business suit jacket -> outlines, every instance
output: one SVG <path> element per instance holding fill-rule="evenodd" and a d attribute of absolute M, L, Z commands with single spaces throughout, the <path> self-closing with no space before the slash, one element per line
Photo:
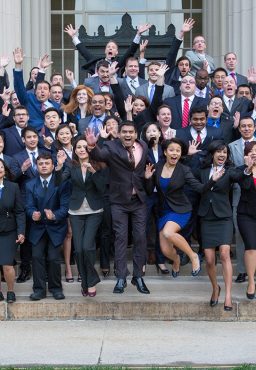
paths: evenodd
<path fill-rule="evenodd" d="M 83 42 L 78 44 L 77 43 L 76 47 L 79 52 L 84 58 L 87 62 L 86 64 L 82 66 L 83 69 L 88 70 L 89 73 L 94 74 L 97 61 L 102 60 L 100 59 L 105 59 L 105 55 L 100 57 L 95 56 L 93 53 L 91 53 L 87 47 L 85 42 Z M 130 57 L 134 56 L 137 50 L 138 50 L 139 44 L 132 42 L 128 49 L 125 52 L 123 56 L 116 56 L 113 60 L 113 61 L 117 61 L 118 63 L 119 70 L 123 68 L 125 66 L 126 60 Z"/>
<path fill-rule="evenodd" d="M 140 86 L 136 89 L 135 94 L 137 96 L 141 95 L 142 96 L 147 97 L 145 98 L 149 99 L 148 90 L 149 84 L 147 81 L 147 83 Z M 169 86 L 165 84 L 162 96 L 162 100 L 175 96 L 175 93 L 173 87 Z"/>
<path fill-rule="evenodd" d="M 13 70 L 14 80 L 14 88 L 20 102 L 23 105 L 28 109 L 29 113 L 29 125 L 35 128 L 39 131 L 43 127 L 44 123 L 44 114 L 41 110 L 41 102 L 37 99 L 35 95 L 26 91 L 24 84 L 23 75 L 23 70 L 19 71 Z M 61 105 L 49 99 L 49 101 L 53 107 L 59 110 Z"/>
<path fill-rule="evenodd" d="M 235 72 L 235 75 L 237 87 L 242 84 L 248 84 L 248 80 L 246 76 L 239 74 Z M 229 70 L 228 72 L 227 70 L 228 74 L 230 74 Z"/>
<path fill-rule="evenodd" d="M 203 69 L 203 61 L 200 57 L 198 53 L 197 54 L 194 50 L 190 50 L 185 53 L 185 56 L 189 58 L 191 62 L 191 67 L 190 74 L 192 74 L 194 76 L 199 69 Z M 205 54 L 205 58 L 207 61 L 210 67 L 210 73 L 211 73 L 215 70 L 215 66 L 214 59 L 209 55 Z"/>
<path fill-rule="evenodd" d="M 129 86 L 126 78 L 118 78 L 118 82 L 123 94 L 125 100 L 128 96 L 129 95 L 134 95 Z M 147 83 L 147 80 L 143 79 L 144 78 L 137 77 L 139 85 L 139 87 Z"/>
<path fill-rule="evenodd" d="M 230 201 L 230 192 L 232 189 L 232 184 L 238 181 L 243 176 L 243 172 L 232 166 L 230 167 L 226 167 L 224 175 L 216 182 L 213 185 L 208 191 L 202 194 L 198 212 L 198 215 L 202 217 L 206 216 L 211 206 L 215 215 L 220 218 L 232 217 L 232 211 Z M 202 169 L 198 173 L 198 177 L 201 182 L 205 185 L 209 180 L 209 176 L 211 167 L 206 168 Z"/>
<path fill-rule="evenodd" d="M 92 89 L 95 94 L 102 93 L 100 86 L 100 80 L 98 76 L 93 76 L 95 77 L 90 77 L 85 79 L 84 81 L 84 85 Z M 109 93 L 112 94 L 113 94 L 110 84 L 109 86 Z"/>
<path fill-rule="evenodd" d="M 230 153 L 230 157 L 233 163 L 236 167 L 240 167 L 244 165 L 244 149 L 243 142 L 242 138 L 239 139 L 229 144 Z M 239 184 L 238 185 L 237 183 L 233 185 L 233 190 L 232 205 L 237 207 L 238 205 L 241 194 L 241 190 Z"/>
<path fill-rule="evenodd" d="M 33 245 L 37 244 L 45 232 L 47 233 L 53 245 L 57 247 L 61 245 L 66 237 L 67 229 L 67 224 L 68 206 L 70 195 L 70 186 L 68 182 L 64 182 L 64 183 L 56 187 L 54 174 L 51 179 L 46 192 L 44 190 L 39 176 L 33 179 L 26 184 L 26 213 L 30 221 L 29 235 L 28 238 Z M 51 209 L 55 216 L 56 220 L 48 220 L 45 215 L 44 209 Z M 34 211 L 39 211 L 41 214 L 41 219 L 38 221 L 33 221 L 32 216 Z"/>
<path fill-rule="evenodd" d="M 175 94 L 176 95 L 180 95 L 180 82 L 179 77 L 180 79 L 180 73 L 179 69 L 176 65 L 176 60 L 179 49 L 183 41 L 184 40 L 179 40 L 175 35 L 166 58 L 166 64 L 168 65 L 169 69 L 166 71 L 165 76 L 165 83 L 173 87 Z"/>
<path fill-rule="evenodd" d="M 19 188 L 17 184 L 4 179 L 3 183 L 4 187 L 2 191 L 2 195 L 0 201 L 0 232 L 8 232 L 13 230 L 17 230 L 17 235 L 21 234 L 25 235 L 25 212 L 24 207 L 22 203 L 21 196 Z"/>
<path fill-rule="evenodd" d="M 240 179 L 239 183 L 241 190 L 241 195 L 238 206 L 237 210 L 237 214 L 239 215 L 244 214 L 242 215 L 247 215 L 251 217 L 256 218 L 256 191 L 252 175 L 248 176 L 244 176 Z M 240 170 L 244 171 L 245 167 L 244 165 Z"/>
<path fill-rule="evenodd" d="M 206 127 L 207 133 L 205 138 L 203 142 L 199 144 L 198 148 L 196 149 L 200 150 L 200 151 L 191 156 L 187 156 L 185 163 L 194 171 L 200 167 L 207 154 L 207 150 L 210 143 L 214 140 L 220 140 L 223 138 L 223 134 L 221 129 L 216 128 L 212 127 Z M 190 143 L 193 139 L 193 138 L 190 131 L 191 127 L 189 125 L 188 127 L 181 129 L 177 130 L 176 133 L 176 137 L 181 140 L 188 146 L 189 146 L 189 141 Z"/>
<path fill-rule="evenodd" d="M 56 182 L 59 183 L 66 180 L 70 179 L 72 184 L 72 192 L 69 203 L 69 209 L 76 210 L 80 208 L 86 196 L 89 205 L 92 210 L 98 210 L 103 208 L 103 196 L 105 189 L 105 184 L 104 173 L 100 170 L 93 174 L 87 171 L 86 176 L 84 181 L 80 165 L 74 165 L 70 162 L 66 164 L 64 169 L 56 172 Z"/>
<path fill-rule="evenodd" d="M 251 103 L 248 99 L 243 97 L 239 98 L 235 97 L 232 106 L 231 110 L 230 112 L 223 99 L 223 111 L 222 115 L 224 118 L 233 122 L 234 120 L 234 118 L 233 117 L 237 110 L 242 115 L 250 111 L 251 107 Z"/>
<path fill-rule="evenodd" d="M 4 132 L 5 138 L 4 154 L 5 154 L 12 157 L 15 154 L 25 149 L 25 146 L 19 133 L 16 127 L 16 125 L 13 126 L 2 130 Z"/>
<path fill-rule="evenodd" d="M 173 96 L 175 97 L 165 99 L 163 103 L 168 105 L 171 109 L 172 115 L 172 121 L 170 127 L 174 129 L 177 129 L 182 128 L 182 100 L 181 95 L 177 96 Z M 191 105 L 190 109 L 194 108 L 196 106 L 204 107 L 207 106 L 207 99 L 200 98 L 196 96 L 195 96 Z"/>
<path fill-rule="evenodd" d="M 110 183 L 110 203 L 125 205 L 130 203 L 133 189 L 134 188 L 139 199 L 143 204 L 146 200 L 146 195 L 144 187 L 145 180 L 144 179 L 144 174 L 148 151 L 146 143 L 142 141 L 138 141 L 142 147 L 142 157 L 137 166 L 134 169 L 128 159 L 128 153 L 119 139 L 117 139 L 110 141 L 106 141 L 101 149 L 97 145 L 90 153 L 91 158 L 98 161 L 102 161 L 106 162 L 110 170 L 110 177 L 109 175 Z"/>
<path fill-rule="evenodd" d="M 192 205 L 187 197 L 184 192 L 184 188 L 185 184 L 190 185 L 193 190 L 199 193 L 201 193 L 211 187 L 215 183 L 211 180 L 205 185 L 201 184 L 194 176 L 188 166 L 186 166 L 179 162 L 177 164 L 170 179 L 170 182 L 166 191 L 163 191 L 160 185 L 160 181 L 161 175 L 165 161 L 161 161 L 156 166 L 156 170 L 152 178 L 146 181 L 147 192 L 152 193 L 155 186 L 156 186 L 158 194 L 159 200 L 159 208 L 160 214 L 165 208 L 165 201 L 168 205 L 174 212 L 180 213 L 184 213 L 192 211 Z"/>

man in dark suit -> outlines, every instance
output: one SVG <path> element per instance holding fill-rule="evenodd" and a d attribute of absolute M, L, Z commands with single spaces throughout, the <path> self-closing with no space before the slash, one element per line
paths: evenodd
<path fill-rule="evenodd" d="M 98 57 L 92 54 L 88 49 L 85 43 L 80 41 L 78 37 L 78 29 L 74 29 L 71 24 L 65 27 L 65 31 L 72 39 L 73 43 L 76 47 L 79 52 L 84 58 L 88 62 L 81 68 L 88 70 L 89 73 L 94 74 L 95 72 L 95 68 L 97 61 L 104 58 L 110 65 L 113 61 L 117 61 L 118 63 L 119 70 L 125 66 L 126 59 L 135 54 L 139 46 L 141 34 L 147 31 L 151 26 L 150 24 L 141 25 L 137 27 L 137 33 L 132 43 L 123 56 L 119 57 L 118 54 L 118 46 L 115 41 L 111 40 L 108 42 L 105 48 L 105 56 Z"/>
<path fill-rule="evenodd" d="M 47 154 L 43 154 L 36 157 L 38 176 L 26 184 L 26 213 L 31 222 L 28 238 L 32 245 L 33 292 L 30 296 L 31 300 L 36 301 L 46 297 L 46 283 L 48 275 L 48 289 L 56 300 L 64 299 L 65 297 L 62 291 L 61 276 L 61 246 L 66 236 L 67 230 L 67 220 L 70 191 L 69 183 L 65 182 L 59 186 L 55 186 L 54 165 L 52 157 Z"/>
<path fill-rule="evenodd" d="M 237 57 L 235 53 L 233 52 L 229 52 L 224 55 L 224 61 L 225 67 L 227 71 L 228 75 L 230 75 L 234 80 L 236 84 L 236 86 L 239 86 L 241 84 L 248 84 L 248 80 L 246 76 L 239 74 L 236 72 L 237 62 Z"/>
<path fill-rule="evenodd" d="M 147 81 L 139 76 L 139 63 L 137 58 L 133 57 L 129 57 L 126 61 L 125 72 L 126 77 L 124 78 L 118 78 L 118 82 L 120 86 L 123 93 L 125 99 L 130 95 L 135 95 L 135 93 L 136 89 L 143 85 L 147 83 Z"/>
<path fill-rule="evenodd" d="M 146 195 L 144 187 L 144 174 L 148 150 L 146 143 L 137 139 L 136 129 L 133 122 L 129 121 L 124 121 L 119 128 L 119 138 L 114 140 L 105 142 L 101 150 L 96 144 L 96 138 L 92 130 L 88 129 L 86 134 L 86 138 L 91 157 L 96 160 L 103 161 L 108 164 L 110 171 L 110 188 L 109 190 L 112 216 L 113 229 L 115 233 L 115 262 L 117 281 L 113 293 L 123 293 L 126 286 L 126 278 L 128 274 L 127 265 L 127 256 L 126 256 L 128 240 L 128 219 L 131 219 L 134 246 L 133 251 L 133 273 L 132 284 L 135 285 L 140 293 L 148 294 L 150 293 L 143 280 L 143 269 L 146 259 Z"/>
<path fill-rule="evenodd" d="M 96 136 L 102 128 L 103 126 L 103 122 L 106 116 L 105 109 L 106 111 L 106 105 L 104 96 L 101 94 L 96 94 L 92 97 L 91 106 L 91 110 L 92 114 L 86 117 L 79 120 L 78 126 L 78 130 L 79 134 L 84 134 L 85 129 L 89 127 L 93 129 Z"/>
<path fill-rule="evenodd" d="M 10 127 L 3 130 L 5 137 L 5 143 L 4 154 L 9 155 L 7 156 L 12 156 L 25 149 L 25 146 L 21 136 L 22 129 L 26 128 L 28 123 L 29 117 L 27 109 L 23 106 L 19 106 L 14 109 L 14 114 L 13 118 L 15 123 L 15 125 Z"/>
<path fill-rule="evenodd" d="M 109 71 L 109 65 L 107 61 L 102 59 L 102 60 L 98 61 L 96 65 L 96 67 L 97 75 L 85 79 L 84 81 L 84 85 L 92 89 L 95 94 L 99 94 L 103 92 L 108 92 L 112 94 L 113 93 L 110 86 Z"/>
<path fill-rule="evenodd" d="M 44 145 L 48 148 L 50 148 L 52 143 L 56 138 L 56 131 L 59 126 L 61 123 L 61 119 L 59 111 L 55 108 L 51 107 L 44 112 L 44 126 L 41 131 L 41 135 L 43 136 Z"/>
<path fill-rule="evenodd" d="M 222 97 L 224 92 L 223 88 L 223 84 L 224 78 L 228 75 L 226 70 L 224 68 L 220 67 L 218 68 L 216 68 L 212 74 L 212 81 L 211 86 L 212 96 L 220 96 Z"/>
<path fill-rule="evenodd" d="M 15 175 L 15 179 L 18 183 L 20 187 L 23 203 L 25 206 L 26 202 L 26 183 L 31 179 L 37 176 L 36 157 L 37 159 L 38 155 L 44 153 L 46 150 L 41 149 L 38 147 L 39 137 L 37 130 L 31 127 L 27 126 L 22 131 L 22 139 L 25 145 L 25 149 L 12 156 L 14 160 L 10 171 Z M 21 263 L 20 268 L 21 272 L 17 279 L 17 283 L 22 283 L 29 279 L 31 274 L 30 262 L 31 258 L 31 246 L 26 240 L 24 244 L 21 245 L 20 251 Z M 27 228 L 29 225 L 27 223 Z"/>
<path fill-rule="evenodd" d="M 208 85 L 209 81 L 209 76 L 208 72 L 205 69 L 201 69 L 197 71 L 195 76 L 196 86 L 195 95 L 201 98 L 203 98 L 207 100 L 207 105 L 210 99 L 210 95 L 211 91 Z"/>
<path fill-rule="evenodd" d="M 196 106 L 206 106 L 207 104 L 206 99 L 200 98 L 195 95 L 195 78 L 191 76 L 186 76 L 182 78 L 181 83 L 180 89 L 181 91 L 181 95 L 170 98 L 165 99 L 164 104 L 167 104 L 170 108 L 172 113 L 172 117 L 171 128 L 175 129 L 184 128 L 188 126 L 189 122 L 189 114 L 190 110 Z"/>

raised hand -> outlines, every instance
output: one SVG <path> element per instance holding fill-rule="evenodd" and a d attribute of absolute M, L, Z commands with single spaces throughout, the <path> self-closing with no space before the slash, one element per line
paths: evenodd
<path fill-rule="evenodd" d="M 137 28 L 137 34 L 140 35 L 150 29 L 151 25 L 152 24 L 147 23 L 143 25 L 139 25 Z"/>
<path fill-rule="evenodd" d="M 118 63 L 117 61 L 113 61 L 115 62 L 111 63 L 111 66 L 110 64 L 108 69 L 109 71 L 109 77 L 111 78 L 115 76 L 119 68 L 118 66 L 117 68 Z"/>
<path fill-rule="evenodd" d="M 207 60 L 204 60 L 203 63 L 203 69 L 207 70 L 209 64 Z"/>
<path fill-rule="evenodd" d="M 74 80 L 74 72 L 68 69 L 66 69 L 65 72 L 66 77 L 70 84 L 72 84 Z"/>
<path fill-rule="evenodd" d="M 147 180 L 148 179 L 152 177 L 154 172 L 155 172 L 154 164 L 147 164 L 146 167 L 144 176 Z"/>
<path fill-rule="evenodd" d="M 251 67 L 248 69 L 248 73 L 247 78 L 249 83 L 255 84 L 256 82 L 256 69 L 255 67 Z"/>
<path fill-rule="evenodd" d="M 133 112 L 132 111 L 134 103 L 132 101 L 132 96 L 130 95 L 129 94 L 127 98 L 124 102 L 126 114 L 127 113 Z"/>
<path fill-rule="evenodd" d="M 233 127 L 234 128 L 236 129 L 239 125 L 240 119 L 240 112 L 236 111 L 233 117 L 234 120 Z"/>
<path fill-rule="evenodd" d="M 145 39 L 146 40 L 142 40 L 140 44 L 139 51 L 140 49 L 140 53 L 145 53 L 145 51 L 147 47 L 149 40 Z"/>
<path fill-rule="evenodd" d="M 186 32 L 187 32 L 191 31 L 195 23 L 195 20 L 193 18 L 189 18 L 185 20 L 182 26 L 181 31 L 185 33 Z"/>
<path fill-rule="evenodd" d="M 109 131 L 107 134 L 106 127 L 107 126 L 103 127 L 100 131 L 100 137 L 104 138 L 105 139 L 109 137 L 110 133 Z"/>
<path fill-rule="evenodd" d="M 1 56 L 0 59 L 0 68 L 6 68 L 10 61 L 9 57 L 5 56 Z"/>
<path fill-rule="evenodd" d="M 89 151 L 91 146 L 92 148 L 96 145 L 99 135 L 99 133 L 96 137 L 92 128 L 88 127 L 85 131 L 85 136 L 88 146 Z"/>
<path fill-rule="evenodd" d="M 21 65 L 23 62 L 24 56 L 22 48 L 18 48 L 20 47 L 16 48 L 15 48 L 13 52 L 14 61 L 16 66 L 17 68 L 17 66 L 21 66 Z"/>
<path fill-rule="evenodd" d="M 213 170 L 212 180 L 216 182 L 218 180 L 224 175 L 225 171 L 225 169 L 223 168 L 220 170 L 219 171 L 217 167 L 216 166 Z"/>
<path fill-rule="evenodd" d="M 78 35 L 78 29 L 74 29 L 72 25 L 73 24 L 70 24 L 66 26 L 64 30 L 65 34 L 66 33 L 72 38 L 77 35 Z"/>
<path fill-rule="evenodd" d="M 67 155 L 65 151 L 63 150 L 59 150 L 57 153 L 57 160 L 58 166 L 62 167 L 64 163 L 67 158 Z"/>
<path fill-rule="evenodd" d="M 47 54 L 43 55 L 43 56 L 39 58 L 38 67 L 38 68 L 42 70 L 46 70 L 53 62 L 54 61 L 51 61 L 49 56 L 50 55 Z"/>
<path fill-rule="evenodd" d="M 0 96 L 4 102 L 8 102 L 9 104 L 11 95 L 11 91 L 10 89 L 6 89 L 5 86 L 2 94 L 0 94 Z"/>
<path fill-rule="evenodd" d="M 12 109 L 8 108 L 8 103 L 6 100 L 2 108 L 2 115 L 6 117 L 9 117 L 11 110 Z"/>
<path fill-rule="evenodd" d="M 30 158 L 27 158 L 23 163 L 21 167 L 21 171 L 24 173 L 30 166 L 31 168 L 32 162 L 31 164 Z"/>
<path fill-rule="evenodd" d="M 76 124 L 72 122 L 68 122 L 70 123 L 68 124 L 72 131 L 73 135 L 76 135 L 78 132 L 76 126 Z"/>
<path fill-rule="evenodd" d="M 51 148 L 51 146 L 53 142 L 53 138 L 49 136 L 47 138 L 44 134 L 43 136 L 44 146 L 48 148 Z"/>
<path fill-rule="evenodd" d="M 202 150 L 197 149 L 200 143 L 200 142 L 195 141 L 197 140 L 191 140 L 193 141 L 189 141 L 188 155 L 192 155 L 197 153 L 201 151 Z"/>

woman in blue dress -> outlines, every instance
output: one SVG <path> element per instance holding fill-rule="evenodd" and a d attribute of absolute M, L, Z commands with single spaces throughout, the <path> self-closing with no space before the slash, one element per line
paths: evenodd
<path fill-rule="evenodd" d="M 159 209 L 159 233 L 161 250 L 165 256 L 173 261 L 173 265 L 172 276 L 178 277 L 180 266 L 180 258 L 174 246 L 187 254 L 190 259 L 192 266 L 191 276 L 197 276 L 201 269 L 199 257 L 191 248 L 183 236 L 178 233 L 187 225 L 191 215 L 192 207 L 190 201 L 186 196 L 183 189 L 185 184 L 189 184 L 193 190 L 201 193 L 212 187 L 215 182 L 223 175 L 224 170 L 219 171 L 215 170 L 210 180 L 204 185 L 194 178 L 190 168 L 181 163 L 180 159 L 187 154 L 187 146 L 177 138 L 173 138 L 164 142 L 162 147 L 165 157 L 165 161 L 157 164 L 155 169 L 151 164 L 146 166 L 145 176 L 147 180 L 146 185 L 148 192 L 152 192 L 155 185 L 158 191 Z"/>

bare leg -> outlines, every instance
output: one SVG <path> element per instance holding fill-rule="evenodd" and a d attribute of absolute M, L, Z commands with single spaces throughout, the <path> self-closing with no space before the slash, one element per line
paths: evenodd
<path fill-rule="evenodd" d="M 14 267 L 9 265 L 4 265 L 6 266 L 3 266 L 4 275 L 7 285 L 7 290 L 10 291 L 14 291 L 14 290 L 15 272 Z"/>
<path fill-rule="evenodd" d="M 215 248 L 211 248 L 207 249 L 204 249 L 206 262 L 206 267 L 209 278 L 212 285 L 212 289 L 213 291 L 211 299 L 215 301 L 218 299 L 219 289 L 217 282 L 216 272 L 215 257 Z"/>
<path fill-rule="evenodd" d="M 71 251 L 71 246 L 72 232 L 69 220 L 68 222 L 68 231 L 65 239 L 63 243 L 63 249 L 65 264 L 65 270 L 66 278 L 72 278 L 72 272 L 70 263 Z"/>
<path fill-rule="evenodd" d="M 245 261 L 246 269 L 248 277 L 248 284 L 247 291 L 249 294 L 253 294 L 255 291 L 255 283 L 254 278 L 256 267 L 256 251 L 254 250 L 246 250 L 245 253 Z"/>
<path fill-rule="evenodd" d="M 231 287 L 232 289 L 232 265 L 230 257 L 230 246 L 228 245 L 221 245 L 219 249 L 220 253 L 220 257 L 222 265 L 224 282 L 225 282 L 225 302 L 224 304 L 228 306 L 232 306 Z"/>
<path fill-rule="evenodd" d="M 179 272 L 180 264 L 180 258 L 176 250 L 173 246 L 173 244 L 168 241 L 163 235 L 163 233 L 164 232 L 160 231 L 159 236 L 161 250 L 164 255 L 169 259 L 173 261 L 173 270 L 177 272 L 178 270 Z"/>
<path fill-rule="evenodd" d="M 192 268 L 193 270 L 197 270 L 200 266 L 200 261 L 199 263 L 198 255 L 194 252 L 193 251 L 187 242 L 184 237 L 177 233 L 181 230 L 181 229 L 179 225 L 174 222 L 168 221 L 165 225 L 162 231 L 164 237 L 176 247 L 183 251 L 184 253 L 188 255 L 192 264 Z"/>

